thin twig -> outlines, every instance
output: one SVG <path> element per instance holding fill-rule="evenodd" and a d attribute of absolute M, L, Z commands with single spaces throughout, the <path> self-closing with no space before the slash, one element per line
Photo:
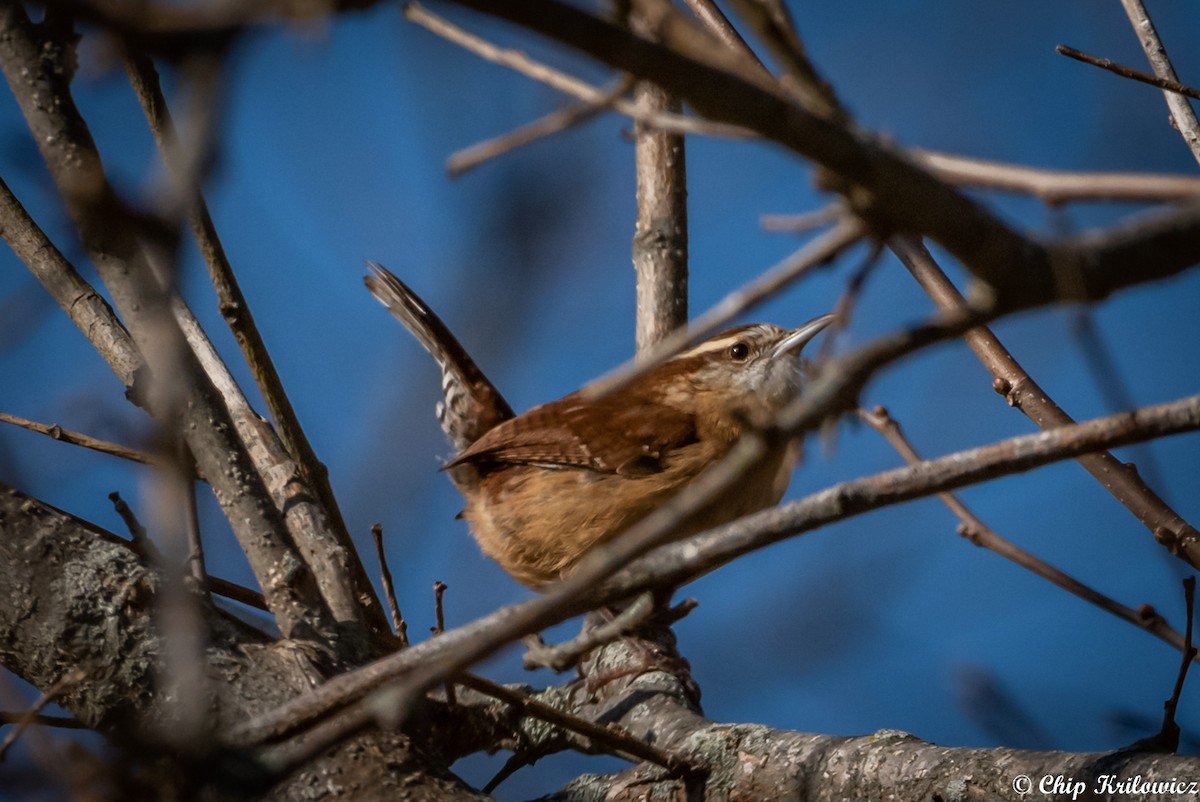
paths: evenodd
<path fill-rule="evenodd" d="M 1071 331 L 1083 357 L 1084 364 L 1090 373 L 1107 409 L 1111 411 L 1134 408 L 1138 405 L 1135 395 L 1108 342 L 1096 326 L 1093 307 L 1080 307 L 1071 314 Z M 1135 470 L 1148 487 L 1162 487 L 1167 485 L 1152 449 L 1140 447 L 1129 451 L 1136 460 L 1136 466 L 1133 461 L 1126 463 L 1127 470 Z"/>
<path fill-rule="evenodd" d="M 1188 200 L 1200 196 L 1200 178 L 1192 176 L 1147 173 L 1067 171 L 994 161 L 911 147 L 906 152 L 908 156 L 942 179 L 957 185 L 1033 195 L 1048 204 L 1056 205 L 1072 201 L 1138 201 L 1155 202 Z"/>
<path fill-rule="evenodd" d="M 947 492 L 938 494 L 938 498 L 960 519 L 958 533 L 974 544 L 988 549 L 1109 613 L 1155 636 L 1177 649 L 1186 652 L 1185 637 L 1169 626 L 1163 617 L 1147 606 L 1131 608 L 1097 591 L 1004 538 L 980 520 L 957 496 Z M 905 436 L 898 422 L 894 420 L 882 406 L 876 406 L 872 411 L 858 409 L 858 417 L 887 439 L 908 464 L 919 464 L 923 460 Z"/>
<path fill-rule="evenodd" d="M 601 725 L 564 712 L 526 694 L 472 674 L 459 675 L 458 682 L 468 688 L 501 701 L 527 715 L 557 726 L 581 736 L 619 756 L 627 756 L 635 760 L 644 760 L 661 766 L 673 772 L 695 770 L 688 758 L 658 748 L 630 736 L 619 728 Z"/>
<path fill-rule="evenodd" d="M 558 70 L 536 61 L 519 51 L 501 48 L 459 27 L 426 9 L 418 3 L 412 2 L 404 5 L 404 16 L 410 21 L 488 61 L 505 67 L 586 103 L 597 105 L 604 103 L 606 95 L 605 91 Z M 678 114 L 645 111 L 633 102 L 618 98 L 612 101 L 612 108 L 640 123 L 665 131 L 735 138 L 747 138 L 747 132 L 739 127 L 710 122 Z"/>
<path fill-rule="evenodd" d="M 45 424 L 6 413 L 0 412 L 0 422 L 9 424 L 45 435 L 53 439 L 143 464 L 154 464 L 156 459 L 148 453 L 107 441 L 102 440 L 64 428 L 56 424 Z"/>
<path fill-rule="evenodd" d="M 1200 91 L 1177 81 L 1160 78 L 1152 74 L 1137 70 L 1105 58 L 1092 55 L 1065 45 L 1058 45 L 1055 50 L 1059 54 L 1106 70 L 1123 77 L 1151 85 L 1164 90 L 1200 100 Z"/>
<path fill-rule="evenodd" d="M 1164 718 L 1159 737 L 1170 746 L 1172 752 L 1177 751 L 1180 737 L 1180 729 L 1175 719 L 1179 702 L 1188 672 L 1197 653 L 1197 649 L 1193 644 L 1195 603 L 1196 576 L 1188 576 L 1183 582 L 1186 611 L 1185 637 L 1182 660 L 1171 696 L 1164 704 Z"/>
<path fill-rule="evenodd" d="M 584 631 L 574 638 L 552 646 L 545 643 L 538 635 L 532 635 L 525 639 L 527 650 L 523 658 L 523 667 L 528 670 L 545 667 L 559 673 L 576 665 L 590 652 L 633 631 L 654 613 L 654 602 L 651 594 L 640 594 L 636 600 L 612 619 L 601 625 Z"/>
<path fill-rule="evenodd" d="M 371 532 L 380 566 L 381 578 L 386 600 L 391 617 L 395 634 L 402 648 L 409 646 L 407 631 L 407 624 L 402 615 L 397 601 L 393 579 L 388 564 L 383 546 L 383 529 L 381 524 L 376 523 L 371 526 Z"/>
<path fill-rule="evenodd" d="M 443 601 L 444 593 L 448 589 L 448 585 L 439 579 L 434 584 L 433 588 L 435 595 L 435 626 L 431 629 L 432 634 L 437 635 L 443 633 L 445 629 L 444 606 Z"/>
<path fill-rule="evenodd" d="M 115 510 L 122 519 L 130 533 L 132 545 L 134 550 L 145 565 L 152 566 L 162 565 L 162 555 L 156 546 L 150 539 L 146 530 L 141 524 L 133 511 L 117 491 L 113 491 L 107 495 Z"/>
<path fill-rule="evenodd" d="M 439 580 L 434 583 L 435 603 L 435 626 L 430 630 L 434 636 L 441 635 L 445 630 L 444 605 L 443 600 L 444 594 L 448 587 L 443 581 Z M 444 687 L 448 704 L 453 705 L 457 703 L 453 682 L 447 681 Z"/>
<path fill-rule="evenodd" d="M 488 161 L 544 138 L 589 121 L 612 107 L 614 102 L 628 91 L 633 84 L 632 79 L 625 77 L 618 80 L 617 84 L 605 93 L 600 102 L 580 101 L 559 109 L 503 135 L 476 144 L 453 153 L 447 160 L 447 172 L 453 177 L 459 177 Z"/>
<path fill-rule="evenodd" d="M 212 593 L 216 594 L 264 612 L 270 612 L 263 594 L 250 588 L 218 577 L 208 576 L 207 581 L 208 586 Z"/>
<path fill-rule="evenodd" d="M 0 763 L 4 760 L 7 752 L 29 725 L 35 723 L 46 723 L 37 721 L 39 712 L 65 690 L 81 681 L 87 676 L 87 672 L 81 668 L 76 668 L 69 672 L 44 692 L 37 699 L 24 714 L 17 714 L 13 722 L 15 726 L 0 743 Z"/>
<path fill-rule="evenodd" d="M 1143 523 L 1160 543 L 1195 567 L 1200 565 L 1200 533 L 1169 506 L 1136 474 L 1109 453 L 1101 451 L 1082 456 L 1078 462 Z M 966 333 L 964 339 L 993 377 L 993 385 L 1009 404 L 1022 412 L 1040 428 L 1045 429 L 1073 423 L 1071 416 L 1061 409 L 1021 366 L 987 327 L 981 326 Z M 893 238 L 889 244 L 920 285 L 940 309 L 950 311 L 965 309 L 966 301 L 919 241 L 906 238 Z"/>
<path fill-rule="evenodd" d="M 872 241 L 870 250 L 862 262 L 850 275 L 834 309 L 836 317 L 834 324 L 837 331 L 843 331 L 849 328 L 853 314 L 863 289 L 871 273 L 879 264 L 883 245 L 877 241 Z M 822 342 L 816 358 L 820 360 L 831 354 L 836 337 L 826 337 Z"/>
<path fill-rule="evenodd" d="M 827 226 L 848 215 L 845 204 L 839 199 L 816 210 L 798 214 L 765 214 L 760 217 L 760 225 L 764 231 L 802 234 L 815 229 Z"/>
<path fill-rule="evenodd" d="M 1124 8 L 1155 75 L 1161 79 L 1178 83 L 1178 78 L 1146 9 L 1141 0 L 1121 0 Z M 1174 125 L 1197 160 L 1200 161 L 1200 122 L 1187 99 L 1175 92 L 1164 90 L 1165 99 Z"/>

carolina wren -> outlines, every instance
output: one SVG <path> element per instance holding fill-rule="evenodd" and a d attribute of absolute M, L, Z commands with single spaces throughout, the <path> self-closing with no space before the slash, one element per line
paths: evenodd
<path fill-rule="evenodd" d="M 652 511 L 730 450 L 750 421 L 767 421 L 799 392 L 801 381 L 800 349 L 836 318 L 825 314 L 791 331 L 769 324 L 745 325 L 719 333 L 648 371 L 621 388 L 593 400 L 578 391 L 517 416 L 447 328 L 416 294 L 382 266 L 370 261 L 366 287 L 408 328 L 441 367 L 444 400 L 436 406 L 439 421 L 458 454 L 444 466 L 467 503 L 463 514 L 482 550 L 520 582 L 535 589 L 566 574 L 590 548 L 614 537 Z M 784 495 L 799 444 L 777 446 L 760 467 L 690 520 L 680 538 L 774 505 Z"/>

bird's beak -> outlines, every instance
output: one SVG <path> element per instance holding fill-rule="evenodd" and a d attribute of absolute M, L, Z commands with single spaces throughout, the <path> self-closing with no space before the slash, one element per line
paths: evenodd
<path fill-rule="evenodd" d="M 774 357 L 789 353 L 793 355 L 798 355 L 801 349 L 819 333 L 837 319 L 837 314 L 825 314 L 807 322 L 791 332 L 781 341 L 777 344 L 772 355 Z"/>

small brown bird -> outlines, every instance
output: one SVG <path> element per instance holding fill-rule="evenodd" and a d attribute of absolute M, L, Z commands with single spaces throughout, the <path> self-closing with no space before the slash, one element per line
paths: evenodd
<path fill-rule="evenodd" d="M 766 422 L 798 394 L 802 378 L 799 350 L 836 317 L 825 314 L 791 331 L 769 324 L 742 325 L 716 335 L 653 368 L 620 389 L 592 400 L 582 390 L 516 415 L 446 327 L 415 293 L 382 266 L 370 261 L 366 286 L 415 336 L 441 367 L 444 400 L 436 406 L 441 426 L 459 453 L 444 467 L 467 502 L 464 516 L 483 551 L 520 582 L 535 589 L 568 573 L 590 548 L 619 535 L 728 453 L 750 421 Z M 784 494 L 799 445 L 780 445 L 733 489 L 714 499 L 678 534 L 681 538 L 776 504 Z"/>

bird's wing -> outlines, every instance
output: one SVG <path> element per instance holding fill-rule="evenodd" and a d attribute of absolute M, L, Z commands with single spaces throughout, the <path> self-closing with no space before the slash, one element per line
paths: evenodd
<path fill-rule="evenodd" d="M 584 403 L 577 392 L 562 399 L 539 406 L 513 419 L 504 421 L 467 448 L 448 464 L 448 468 L 463 464 L 512 463 L 584 468 L 603 473 L 642 475 L 662 470 L 664 459 L 671 451 L 696 441 L 695 422 L 691 416 L 672 407 L 647 401 L 629 403 L 628 398 L 618 403 L 606 398 Z"/>

